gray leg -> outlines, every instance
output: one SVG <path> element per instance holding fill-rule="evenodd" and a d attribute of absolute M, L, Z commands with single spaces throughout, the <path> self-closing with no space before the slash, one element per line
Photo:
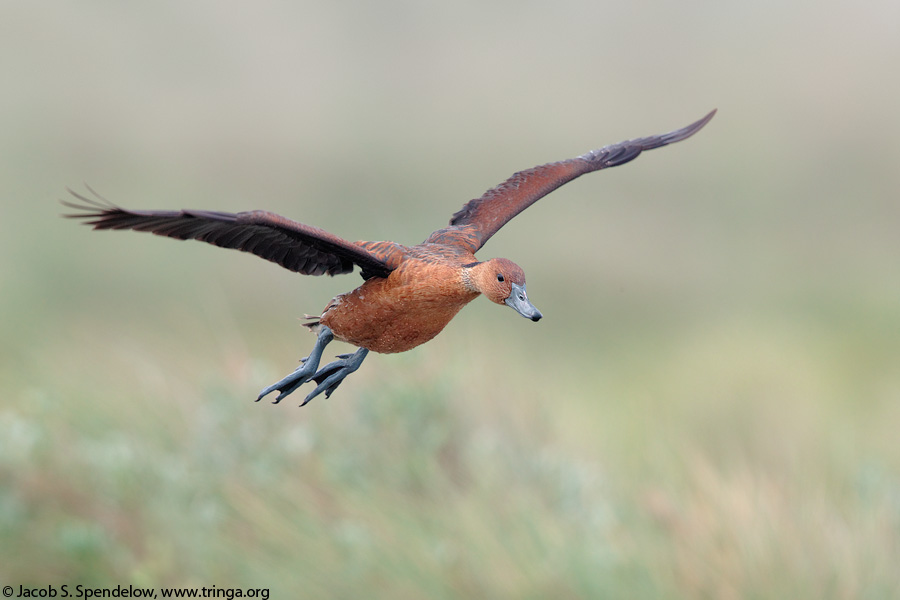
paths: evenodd
<path fill-rule="evenodd" d="M 316 396 L 324 392 L 327 399 L 331 394 L 349 374 L 357 370 L 362 363 L 368 353 L 368 349 L 360 348 L 355 352 L 351 354 L 337 355 L 338 360 L 331 362 L 314 374 L 313 378 L 318 385 L 306 398 L 301 405 L 302 406 L 306 404 Z"/>
<path fill-rule="evenodd" d="M 333 332 L 326 326 L 322 325 L 315 345 L 308 357 L 302 359 L 302 364 L 292 373 L 261 391 L 258 397 L 257 402 L 270 393 L 276 390 L 281 391 L 273 403 L 277 404 L 285 397 L 294 391 L 300 386 L 308 381 L 314 379 L 325 347 L 333 340 Z M 308 397 L 304 403 L 309 402 Z"/>

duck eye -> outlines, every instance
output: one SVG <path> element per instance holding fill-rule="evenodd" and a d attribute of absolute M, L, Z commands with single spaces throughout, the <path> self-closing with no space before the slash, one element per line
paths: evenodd
<path fill-rule="evenodd" d="M 503 275 L 498 273 L 497 276 L 497 281 L 500 282 L 504 282 L 504 277 Z"/>

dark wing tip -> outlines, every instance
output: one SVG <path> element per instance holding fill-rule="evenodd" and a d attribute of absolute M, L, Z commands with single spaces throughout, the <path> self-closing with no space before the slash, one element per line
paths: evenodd
<path fill-rule="evenodd" d="M 68 187 L 65 188 L 77 201 L 59 199 L 60 204 L 77 212 L 62 213 L 60 217 L 79 220 L 84 224 L 97 229 L 106 229 L 111 228 L 111 221 L 129 213 L 127 211 L 107 200 L 88 185 L 84 184 L 92 197 L 87 196 Z"/>
<path fill-rule="evenodd" d="M 593 150 L 579 157 L 591 165 L 586 171 L 592 171 L 610 167 L 620 166 L 637 158 L 642 152 L 654 149 L 685 140 L 695 134 L 707 124 L 716 113 L 716 108 L 701 119 L 685 127 L 668 133 L 634 139 Z"/>
<path fill-rule="evenodd" d="M 69 213 L 61 215 L 66 218 L 71 218 L 82 219 L 99 216 L 111 210 L 120 210 L 120 208 L 104 198 L 87 184 L 85 183 L 85 187 L 95 197 L 91 198 L 79 193 L 68 187 L 64 188 L 81 203 L 77 203 L 69 200 L 59 200 L 61 205 L 80 211 L 77 213 Z"/>
<path fill-rule="evenodd" d="M 684 140 L 692 136 L 705 126 L 717 113 L 717 109 L 713 109 L 709 113 L 699 120 L 683 128 L 664 134 L 636 141 L 645 142 L 641 144 L 643 150 L 649 150 Z"/>

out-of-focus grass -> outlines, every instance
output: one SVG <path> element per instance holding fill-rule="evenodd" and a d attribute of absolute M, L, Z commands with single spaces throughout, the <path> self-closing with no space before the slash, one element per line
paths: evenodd
<path fill-rule="evenodd" d="M 818 8 L 738 4 L 657 6 L 565 2 L 550 14 L 539 6 L 380 4 L 377 11 L 340 5 L 171 3 L 125 10 L 87 1 L 47 11 L 15 1 L 1 8 L 0 67 L 15 80 L 4 91 L 0 151 L 0 512 L 0 583 L 271 587 L 274 597 L 744 597 L 879 598 L 900 595 L 900 319 L 897 106 L 895 4 L 829 1 Z M 419 241 L 467 200 L 517 169 L 586 151 L 589 147 L 679 127 L 716 105 L 721 113 L 697 138 L 565 186 L 500 231 L 480 255 L 513 257 L 528 273 L 530 295 L 547 317 L 536 325 L 480 300 L 468 308 L 435 341 L 406 355 L 371 357 L 333 396 L 304 407 L 251 402 L 260 388 L 290 371 L 314 340 L 294 319 L 359 282 L 358 278 L 297 278 L 253 257 L 135 234 L 95 233 L 58 218 L 61 187 L 86 180 L 117 202 L 134 207 L 268 208 L 352 238 Z"/>
<path fill-rule="evenodd" d="M 347 597 L 368 590 L 395 597 L 598 596 L 628 592 L 630 596 L 883 596 L 896 589 L 900 506 L 892 407 L 847 402 L 842 358 L 829 343 L 829 333 L 726 321 L 644 358 L 621 358 L 592 378 L 555 384 L 553 376 L 574 377 L 559 358 L 548 358 L 533 378 L 520 362 L 541 357 L 509 348 L 487 368 L 459 330 L 431 349 L 397 357 L 376 357 L 333 397 L 306 407 L 253 405 L 256 386 L 281 372 L 248 356 L 243 339 L 212 333 L 213 322 L 201 318 L 197 324 L 180 323 L 185 338 L 218 337 L 220 344 L 202 343 L 180 348 L 142 328 L 134 339 L 94 336 L 95 321 L 69 328 L 71 346 L 49 339 L 17 373 L 4 373 L 16 395 L 0 415 L 4 486 L 0 524 L 4 537 L 4 580 L 60 582 L 270 586 L 284 594 L 300 589 L 311 595 Z M 889 394 L 897 379 L 886 376 L 871 385 Z M 65 355 L 77 345 L 86 353 L 82 362 Z"/>

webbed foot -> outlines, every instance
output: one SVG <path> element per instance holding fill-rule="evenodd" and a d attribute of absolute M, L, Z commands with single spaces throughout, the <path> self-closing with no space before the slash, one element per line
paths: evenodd
<path fill-rule="evenodd" d="M 348 375 L 356 371 L 360 366 L 368 353 L 368 349 L 359 348 L 355 353 L 337 355 L 338 360 L 331 362 L 320 369 L 312 378 L 318 385 L 305 399 L 300 406 L 304 406 L 318 395 L 324 392 L 327 399 L 332 394 Z"/>
<path fill-rule="evenodd" d="M 277 404 L 285 397 L 293 392 L 300 386 L 314 378 L 325 348 L 333 339 L 333 332 L 326 326 L 321 326 L 316 343 L 309 355 L 301 360 L 301 364 L 295 371 L 273 384 L 262 390 L 256 400 L 258 402 L 265 396 L 276 390 L 280 392 L 273 403 Z"/>
<path fill-rule="evenodd" d="M 322 325 L 316 343 L 308 357 L 301 359 L 301 364 L 295 371 L 273 384 L 262 390 L 258 397 L 257 402 L 267 395 L 276 390 L 280 392 L 273 402 L 277 404 L 284 398 L 308 381 L 315 381 L 318 385 L 304 400 L 300 406 L 304 406 L 314 398 L 324 392 L 327 399 L 347 376 L 358 369 L 369 350 L 362 348 L 351 354 L 337 355 L 338 360 L 332 362 L 319 369 L 319 365 L 324 349 L 333 339 L 333 334 L 329 327 Z"/>

